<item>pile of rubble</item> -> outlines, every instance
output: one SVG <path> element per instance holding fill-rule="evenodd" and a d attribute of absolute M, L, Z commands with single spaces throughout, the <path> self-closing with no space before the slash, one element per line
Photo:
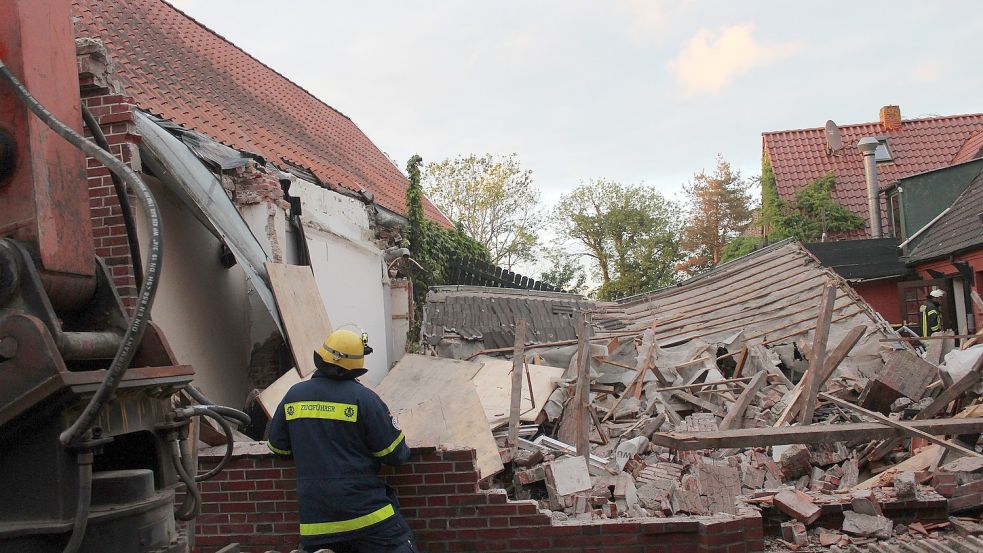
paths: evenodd
<path fill-rule="evenodd" d="M 507 424 L 498 419 L 496 437 L 507 470 L 494 479 L 519 499 L 537 498 L 556 520 L 730 514 L 756 509 L 771 522 L 787 546 L 794 548 L 813 543 L 826 547 L 855 545 L 894 538 L 902 541 L 951 526 L 968 536 L 983 532 L 980 519 L 949 519 L 947 513 L 978 512 L 983 503 L 983 458 L 975 452 L 975 440 L 983 429 L 983 406 L 973 406 L 972 382 L 980 382 L 983 348 L 977 345 L 972 369 L 945 387 L 946 372 L 908 348 L 886 351 L 884 369 L 872 379 L 859 379 L 832 371 L 850 347 L 832 348 L 825 367 L 831 373 L 821 394 L 808 394 L 809 368 L 796 385 L 787 378 L 788 367 L 768 347 L 752 356 L 746 349 L 732 368 L 722 365 L 690 371 L 657 361 L 673 357 L 644 334 L 637 339 L 616 338 L 609 349 L 620 354 L 634 347 L 638 369 L 591 371 L 591 395 L 582 408 L 577 395 L 577 355 L 572 355 L 567 378 L 561 378 L 534 424 L 520 426 L 515 443 L 509 442 Z M 552 356 L 542 352 L 525 357 L 534 367 Z M 585 432 L 590 452 L 577 451 L 578 432 Z M 613 356 L 593 356 L 590 367 L 609 365 Z M 966 444 L 933 437 L 941 434 L 961 436 Z M 635 376 L 627 383 L 609 383 L 613 376 Z M 939 418 L 950 406 L 957 409 L 955 417 Z M 814 413 L 809 421 L 800 418 L 806 408 Z M 919 435 L 925 433 L 941 445 L 931 444 Z M 952 340 L 938 340 L 931 343 L 950 346 Z M 844 338 L 853 342 L 863 329 Z"/>
<path fill-rule="evenodd" d="M 511 410 L 486 411 L 505 469 L 487 480 L 521 499 L 535 499 L 557 520 L 589 520 L 601 518 L 739 515 L 756 510 L 783 548 L 846 548 L 888 542 L 902 544 L 940 532 L 972 536 L 983 533 L 983 457 L 975 446 L 983 427 L 983 405 L 976 406 L 983 369 L 983 346 L 939 335 L 919 342 L 898 335 L 836 276 L 813 265 L 796 247 L 787 245 L 681 287 L 617 303 L 578 305 L 572 316 L 578 338 L 551 342 L 534 330 L 527 340 L 524 320 L 514 326 L 514 347 L 481 347 L 481 324 L 474 323 L 465 335 L 430 316 L 431 351 L 480 364 L 495 355 L 513 358 L 513 399 L 525 374 L 546 366 L 564 369 L 547 399 L 513 401 Z M 472 300 L 469 313 L 505 314 L 503 296 L 482 290 L 488 308 Z M 443 291 L 438 300 L 444 322 L 452 318 L 450 297 L 468 290 Z M 554 328 L 556 320 L 545 321 L 536 309 L 530 309 L 530 327 Z M 757 294 L 746 292 L 749 270 L 759 273 Z M 514 295 L 512 302 L 560 301 Z M 476 384 L 479 398 L 488 393 Z"/>

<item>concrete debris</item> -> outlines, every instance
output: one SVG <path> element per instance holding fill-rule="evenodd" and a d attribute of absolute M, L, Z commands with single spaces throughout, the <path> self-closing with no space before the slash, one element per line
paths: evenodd
<path fill-rule="evenodd" d="M 843 512 L 844 519 L 842 528 L 843 532 L 856 536 L 867 537 L 874 537 L 882 539 L 886 539 L 892 537 L 894 525 L 891 520 L 883 516 L 867 515 L 850 511 Z"/>
<path fill-rule="evenodd" d="M 784 540 L 795 545 L 803 545 L 808 543 L 808 535 L 805 525 L 800 522 L 785 522 L 781 524 L 781 531 Z"/>

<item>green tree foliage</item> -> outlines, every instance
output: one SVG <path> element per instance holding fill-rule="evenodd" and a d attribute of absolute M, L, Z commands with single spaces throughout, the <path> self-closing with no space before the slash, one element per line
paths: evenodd
<path fill-rule="evenodd" d="M 424 268 L 410 275 L 413 286 L 414 312 L 414 323 L 409 330 L 409 340 L 411 344 L 417 340 L 422 320 L 422 311 L 428 289 L 432 286 L 447 284 L 451 281 L 453 268 L 450 263 L 453 259 L 472 258 L 485 261 L 490 261 L 488 250 L 481 244 L 466 234 L 460 227 L 448 229 L 433 221 L 424 217 L 420 167 L 423 159 L 418 155 L 414 155 L 407 164 L 409 183 L 406 194 L 406 201 L 408 225 L 406 234 L 412 258 Z"/>
<path fill-rule="evenodd" d="M 473 154 L 426 165 L 423 183 L 428 196 L 452 220 L 459 224 L 464 232 L 485 246 L 490 254 L 492 263 L 510 270 L 516 262 L 533 260 L 533 249 L 537 242 L 540 194 L 533 184 L 531 171 L 523 169 L 516 155 L 498 157 L 487 154 L 480 156 Z"/>
<path fill-rule="evenodd" d="M 583 293 L 586 288 L 587 275 L 577 255 L 569 254 L 559 243 L 542 253 L 542 261 L 549 268 L 540 274 L 539 280 L 570 293 Z"/>
<path fill-rule="evenodd" d="M 779 200 L 775 212 L 772 216 L 772 223 L 769 238 L 775 240 L 791 237 L 804 242 L 814 242 L 822 239 L 824 233 L 843 232 L 862 228 L 865 224 L 863 219 L 832 199 L 831 193 L 836 184 L 835 177 L 831 172 L 811 182 L 796 193 L 793 204 Z"/>
<path fill-rule="evenodd" d="M 762 171 L 759 180 L 762 198 L 761 201 L 761 222 L 765 229 L 765 233 L 769 234 L 782 207 L 783 202 L 778 194 L 776 182 L 770 160 L 767 155 L 762 155 Z"/>
<path fill-rule="evenodd" d="M 599 299 L 615 299 L 669 285 L 679 281 L 675 266 L 682 258 L 678 239 L 681 226 L 678 206 L 667 200 L 654 190 L 643 185 L 627 186 L 616 182 L 600 179 L 581 184 L 569 194 L 562 196 L 552 215 L 558 234 L 579 243 L 583 255 L 588 258 L 601 285 L 597 292 Z"/>
<path fill-rule="evenodd" d="M 733 260 L 751 253 L 756 249 L 763 245 L 763 238 L 759 236 L 740 236 L 727 243 L 722 252 L 721 263 Z"/>
<path fill-rule="evenodd" d="M 701 171 L 695 174 L 691 182 L 683 187 L 690 205 L 690 213 L 683 229 L 681 245 L 691 256 L 678 267 L 691 274 L 696 274 L 714 266 L 722 260 L 722 254 L 727 243 L 742 234 L 752 222 L 753 200 L 749 192 L 750 184 L 742 178 L 740 172 L 733 170 L 728 162 L 718 155 L 716 159 L 716 166 L 712 173 Z"/>

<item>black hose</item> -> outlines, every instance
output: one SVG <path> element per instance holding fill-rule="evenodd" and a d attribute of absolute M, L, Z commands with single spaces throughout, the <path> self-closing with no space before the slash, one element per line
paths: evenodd
<path fill-rule="evenodd" d="M 79 488 L 74 522 L 71 536 L 68 543 L 63 550 L 63 553 L 76 553 L 79 549 L 85 536 L 91 505 L 92 481 L 93 474 L 92 465 L 92 454 L 89 450 L 78 454 L 77 458 L 79 481 Z"/>
<path fill-rule="evenodd" d="M 251 418 L 244 412 L 230 407 L 217 405 L 194 386 L 189 385 L 184 388 L 191 397 L 201 405 L 207 407 L 221 415 L 228 420 L 233 421 L 244 427 L 250 424 Z"/>
<path fill-rule="evenodd" d="M 107 372 L 106 376 L 76 421 L 59 436 L 61 443 L 67 445 L 72 443 L 90 429 L 104 405 L 112 398 L 135 353 L 144 333 L 159 281 L 159 273 L 162 260 L 162 241 L 160 212 L 151 192 L 138 176 L 126 165 L 57 119 L 38 102 L 10 71 L 0 58 L 0 78 L 8 83 L 17 97 L 40 119 L 55 132 L 76 147 L 103 164 L 112 172 L 120 176 L 138 197 L 150 222 L 150 235 L 148 260 L 143 284 L 140 289 L 134 311 L 119 348 Z"/>
<path fill-rule="evenodd" d="M 234 433 L 228 421 L 217 413 L 213 411 L 211 407 L 203 406 L 198 406 L 197 414 L 209 417 L 216 421 L 221 427 L 226 437 L 226 450 L 220 462 L 214 468 L 203 474 L 195 476 L 195 482 L 201 482 L 212 478 L 221 472 L 229 462 L 232 457 L 234 449 Z"/>
<path fill-rule="evenodd" d="M 142 260 L 138 240 L 136 226 L 128 196 L 124 183 L 115 173 L 110 172 L 110 176 L 113 183 L 118 202 L 121 209 L 124 224 L 126 231 L 136 287 L 141 288 L 143 281 Z M 109 143 L 95 118 L 83 102 L 81 106 L 83 119 L 92 134 L 95 141 L 103 150 L 111 153 Z"/>
<path fill-rule="evenodd" d="M 194 479 L 190 475 L 183 463 L 180 447 L 175 439 L 172 443 L 172 452 L 171 456 L 172 462 L 181 482 L 184 483 L 186 488 L 184 501 L 178 511 L 174 515 L 177 520 L 188 521 L 196 517 L 200 511 L 201 505 L 201 496 Z M 190 510 L 188 507 L 189 503 L 192 503 Z"/>

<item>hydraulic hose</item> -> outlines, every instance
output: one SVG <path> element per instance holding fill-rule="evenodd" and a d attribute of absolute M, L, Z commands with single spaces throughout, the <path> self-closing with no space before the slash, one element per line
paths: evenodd
<path fill-rule="evenodd" d="M 214 477 L 222 471 L 231 459 L 234 451 L 234 432 L 229 422 L 223 417 L 214 411 L 212 406 L 199 405 L 178 409 L 177 414 L 179 418 L 187 418 L 193 416 L 205 416 L 213 419 L 220 425 L 226 438 L 226 449 L 222 459 L 216 466 L 207 472 L 201 475 L 196 475 L 194 479 L 197 482 L 205 481 Z"/>
<path fill-rule="evenodd" d="M 176 439 L 171 441 L 171 455 L 172 463 L 181 481 L 186 487 L 184 500 L 180 508 L 175 514 L 175 518 L 179 520 L 186 521 L 191 520 L 197 516 L 200 511 L 201 503 L 201 496 L 194 479 L 190 475 L 183 462 L 180 447 Z M 188 505 L 190 502 L 192 505 L 189 510 Z"/>
<path fill-rule="evenodd" d="M 141 288 L 143 281 L 142 260 L 137 235 L 136 227 L 125 186 L 119 176 L 111 171 L 110 176 L 113 183 L 126 231 L 136 287 Z M 81 107 L 83 119 L 92 134 L 95 141 L 105 152 L 110 152 L 110 146 L 98 123 L 87 107 L 83 103 Z"/>
<path fill-rule="evenodd" d="M 86 532 L 91 504 L 92 483 L 93 471 L 92 467 L 93 455 L 91 451 L 85 451 L 78 454 L 77 458 L 79 481 L 79 488 L 74 522 L 71 536 L 68 543 L 63 550 L 63 553 L 76 553 L 80 548 Z"/>
<path fill-rule="evenodd" d="M 150 234 L 148 258 L 143 284 L 140 289 L 134 311 L 117 352 L 104 379 L 76 421 L 58 437 L 65 446 L 72 443 L 90 429 L 104 405 L 112 398 L 135 353 L 144 333 L 159 281 L 159 275 L 162 259 L 162 238 L 160 213 L 153 195 L 140 178 L 125 164 L 57 119 L 38 102 L 0 59 L 0 78 L 8 83 L 14 93 L 32 112 L 57 134 L 82 151 L 106 166 L 111 172 L 120 176 L 137 196 L 150 222 Z"/>
<path fill-rule="evenodd" d="M 189 385 L 184 388 L 190 396 L 201 405 L 207 407 L 213 411 L 221 415 L 226 419 L 236 422 L 241 426 L 246 426 L 250 424 L 251 418 L 244 412 L 230 407 L 217 405 L 194 386 Z"/>

